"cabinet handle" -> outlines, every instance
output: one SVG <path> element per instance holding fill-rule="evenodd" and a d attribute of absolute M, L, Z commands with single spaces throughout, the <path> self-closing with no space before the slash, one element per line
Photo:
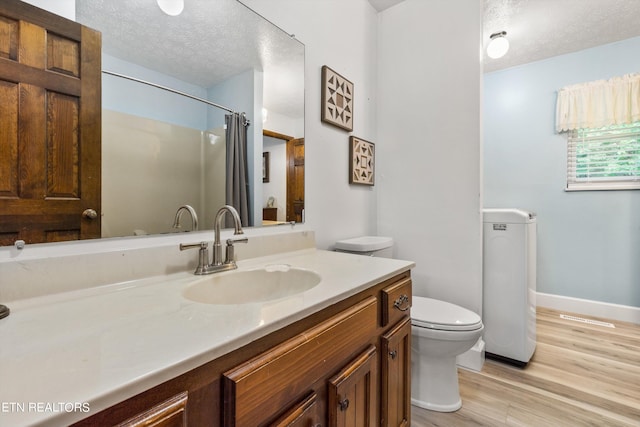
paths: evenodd
<path fill-rule="evenodd" d="M 395 300 L 394 305 L 395 308 L 401 311 L 405 311 L 409 310 L 410 306 L 410 303 L 408 295 L 404 294 L 401 295 Z"/>
<path fill-rule="evenodd" d="M 341 411 L 346 411 L 349 405 L 349 400 L 345 398 L 344 400 L 338 402 L 339 407 Z"/>
<path fill-rule="evenodd" d="M 391 351 L 390 350 L 389 354 L 391 357 L 391 359 L 395 359 L 397 356 L 397 351 L 395 350 Z"/>

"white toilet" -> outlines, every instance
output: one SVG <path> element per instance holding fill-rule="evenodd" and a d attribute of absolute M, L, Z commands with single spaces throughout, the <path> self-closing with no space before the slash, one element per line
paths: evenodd
<path fill-rule="evenodd" d="M 462 307 L 444 301 L 414 296 L 411 309 L 412 325 L 412 404 L 426 409 L 443 412 L 457 411 L 462 405 L 459 392 L 456 357 L 466 352 L 476 344 L 484 328 L 479 315 Z"/>
<path fill-rule="evenodd" d="M 456 357 L 466 352 L 474 346 L 482 334 L 484 327 L 479 315 L 462 307 L 446 302 L 429 298 L 414 296 L 412 300 L 411 316 L 412 328 L 412 400 L 412 404 L 426 409 L 443 412 L 457 411 L 462 406 L 459 391 Z M 339 251 L 374 256 L 391 257 L 393 241 L 390 237 L 365 236 L 336 242 L 335 249 Z"/>

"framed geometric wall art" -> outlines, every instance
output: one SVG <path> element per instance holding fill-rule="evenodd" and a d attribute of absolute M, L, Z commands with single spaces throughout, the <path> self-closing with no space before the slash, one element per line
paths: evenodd
<path fill-rule="evenodd" d="M 353 131 L 353 84 L 349 81 L 328 67 L 323 65 L 322 70 L 322 86 L 321 121 L 337 126 L 348 131 Z"/>
<path fill-rule="evenodd" d="M 349 140 L 350 146 L 350 156 L 349 179 L 350 184 L 374 185 L 375 167 L 375 145 L 372 143 L 351 135 Z"/>

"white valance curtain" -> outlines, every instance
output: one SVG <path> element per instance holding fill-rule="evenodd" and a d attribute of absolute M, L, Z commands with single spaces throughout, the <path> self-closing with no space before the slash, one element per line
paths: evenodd
<path fill-rule="evenodd" d="M 597 128 L 614 125 L 631 123 L 640 121 L 640 74 L 629 74 L 621 77 L 617 77 L 607 80 L 602 80 L 567 86 L 558 91 L 556 110 L 556 131 L 560 132 L 583 128 Z"/>

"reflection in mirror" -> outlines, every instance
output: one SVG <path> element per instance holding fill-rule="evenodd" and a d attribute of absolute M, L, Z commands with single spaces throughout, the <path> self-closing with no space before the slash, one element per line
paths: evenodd
<path fill-rule="evenodd" d="M 263 176 L 268 170 L 268 179 L 263 181 L 263 225 L 278 224 L 294 222 L 303 222 L 304 214 L 304 138 L 299 138 L 264 129 L 263 133 L 264 137 L 263 144 L 263 161 L 269 163 L 263 165 Z"/>
<path fill-rule="evenodd" d="M 247 114 L 251 122 L 247 139 L 250 204 L 253 208 L 249 225 L 262 225 L 262 126 L 300 138 L 304 137 L 304 46 L 236 0 L 194 0 L 185 5 L 183 13 L 175 17 L 167 16 L 151 3 L 140 0 L 114 3 L 100 0 L 88 0 L 77 3 L 78 21 L 103 32 L 103 68 L 166 86 Z M 225 164 L 224 111 L 169 93 L 159 93 L 154 89 L 110 76 L 103 76 L 103 153 L 111 152 L 103 163 L 103 237 L 172 232 L 173 214 L 180 205 L 192 205 L 199 216 L 201 229 L 211 228 L 214 212 L 225 203 Z M 114 117 L 139 122 L 123 126 L 110 120 Z M 133 179 L 125 178 L 122 165 L 127 163 Z M 260 120 L 263 109 L 268 112 L 267 121 Z M 133 211 L 122 219 L 125 206 Z M 120 150 L 125 144 L 129 153 Z"/>
<path fill-rule="evenodd" d="M 296 138 L 304 138 L 304 46 L 291 36 L 258 15 L 236 0 L 189 0 L 180 16 L 167 16 L 155 3 L 144 0 L 111 1 L 103 0 L 76 0 L 77 22 L 102 32 L 102 68 L 181 91 L 225 106 L 239 112 L 245 112 L 251 123 L 247 138 L 248 172 L 252 225 L 262 225 L 263 188 L 261 172 L 262 162 L 263 126 Z M 102 212 L 102 237 L 112 237 L 177 232 L 172 226 L 177 209 L 184 205 L 191 205 L 197 213 L 201 229 L 211 229 L 216 209 L 225 204 L 225 150 L 224 111 L 185 97 L 108 75 L 102 75 Z M 267 122 L 260 117 L 263 107 L 268 111 Z"/>
<path fill-rule="evenodd" d="M 174 216 L 181 205 L 189 205 L 194 208 L 201 227 L 211 228 L 216 210 L 225 203 L 225 137 L 223 125 L 205 132 L 160 121 L 110 110 L 103 110 L 103 136 L 102 237 L 156 234 L 190 229 L 185 227 L 173 229 Z M 160 216 L 158 212 L 167 212 Z"/>

